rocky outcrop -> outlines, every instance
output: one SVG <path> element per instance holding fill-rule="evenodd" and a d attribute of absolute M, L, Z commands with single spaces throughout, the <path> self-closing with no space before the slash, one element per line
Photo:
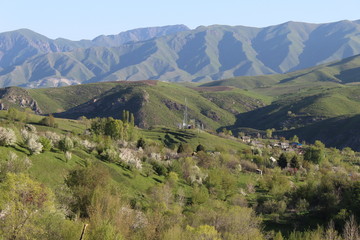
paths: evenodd
<path fill-rule="evenodd" d="M 42 110 L 40 108 L 38 104 L 29 94 L 26 90 L 21 88 L 15 87 L 10 87 L 6 88 L 0 89 L 0 109 L 2 110 L 6 110 L 10 108 L 10 107 L 14 107 L 29 108 L 37 114 L 42 114 Z"/>

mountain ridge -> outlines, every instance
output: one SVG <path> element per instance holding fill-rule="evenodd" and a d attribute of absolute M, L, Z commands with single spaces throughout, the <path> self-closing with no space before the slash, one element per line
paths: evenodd
<path fill-rule="evenodd" d="M 360 24 L 356 21 L 341 21 L 327 24 L 311 24 L 299 22 L 289 22 L 263 28 L 240 26 L 212 25 L 207 27 L 201 26 L 191 31 L 185 26 L 179 25 L 156 28 L 145 28 L 123 33 L 126 40 L 121 41 L 120 35 L 111 35 L 107 38 L 99 36 L 94 46 L 88 47 L 89 42 L 68 42 L 62 39 L 54 42 L 45 37 L 39 39 L 42 48 L 28 47 L 21 48 L 18 52 L 10 53 L 6 64 L 0 59 L 0 86 L 49 87 L 103 81 L 116 81 L 156 80 L 176 82 L 184 81 L 203 82 L 229 78 L 236 76 L 250 76 L 268 74 L 286 73 L 360 54 Z M 40 75 L 38 65 L 48 66 Z M 131 38 L 131 33 L 137 33 L 143 37 Z M 145 31 L 146 35 L 138 33 Z M 27 54 L 32 55 L 26 59 Z"/>

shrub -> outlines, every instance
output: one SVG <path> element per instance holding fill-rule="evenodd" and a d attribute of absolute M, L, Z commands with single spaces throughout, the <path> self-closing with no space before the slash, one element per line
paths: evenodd
<path fill-rule="evenodd" d="M 203 145 L 199 144 L 196 148 L 196 152 L 205 151 L 205 147 Z"/>
<path fill-rule="evenodd" d="M 138 148 L 142 147 L 140 148 L 144 149 L 146 144 L 144 140 L 142 139 L 144 138 L 140 138 L 137 142 L 137 143 L 136 147 Z"/>
<path fill-rule="evenodd" d="M 54 119 L 53 115 L 49 114 L 51 115 L 45 117 L 41 120 L 40 121 L 39 123 L 46 126 L 53 127 L 57 127 L 57 124 L 55 122 L 55 117 Z"/>
<path fill-rule="evenodd" d="M 67 162 L 72 159 L 72 153 L 68 151 L 65 152 L 65 156 L 66 162 Z"/>
<path fill-rule="evenodd" d="M 54 132 L 47 131 L 46 133 L 45 131 L 45 137 L 49 139 L 52 143 L 54 146 L 58 145 L 58 144 L 61 139 L 60 135 L 59 135 Z"/>
<path fill-rule="evenodd" d="M 124 163 L 130 165 L 128 166 L 133 167 L 137 169 L 142 169 L 142 164 L 140 159 L 136 156 L 132 150 L 127 148 L 122 148 L 120 154 L 119 153 L 120 161 Z"/>
<path fill-rule="evenodd" d="M 31 132 L 28 132 L 25 128 L 21 130 L 21 134 L 23 138 L 23 143 L 25 147 L 29 150 L 31 154 L 38 154 L 42 152 L 43 146 L 39 141 L 38 143 L 39 136 Z"/>
<path fill-rule="evenodd" d="M 40 137 L 39 142 L 43 145 L 43 149 L 41 150 L 45 151 L 49 151 L 53 148 L 53 144 L 52 144 L 51 140 L 45 137 Z"/>
<path fill-rule="evenodd" d="M 255 163 L 249 161 L 243 160 L 241 160 L 241 166 L 243 170 L 251 172 L 257 172 L 255 171 L 259 168 L 258 167 Z"/>
<path fill-rule="evenodd" d="M 154 171 L 155 171 L 157 175 L 162 176 L 166 176 L 168 172 L 167 168 L 162 164 L 158 161 L 151 161 L 150 163 L 152 166 Z"/>
<path fill-rule="evenodd" d="M 181 142 L 177 150 L 177 153 L 181 153 L 185 151 L 184 148 L 183 144 Z"/>
<path fill-rule="evenodd" d="M 14 145 L 16 141 L 16 137 L 15 132 L 11 129 L 0 127 L 0 144 L 1 146 L 5 146 Z"/>
<path fill-rule="evenodd" d="M 26 145 L 27 143 L 27 147 L 31 153 L 32 154 L 37 154 L 41 153 L 42 149 L 43 149 L 43 145 L 39 142 L 37 142 L 37 139 L 32 137 L 31 137 L 27 140 Z"/>
<path fill-rule="evenodd" d="M 113 149 L 109 148 L 110 149 L 104 149 L 106 150 L 102 152 L 101 155 L 102 156 L 104 160 L 111 162 L 113 162 L 113 163 L 118 161 L 119 159 L 119 155 L 117 151 Z"/>
<path fill-rule="evenodd" d="M 69 151 L 74 147 L 74 144 L 71 138 L 67 136 L 66 137 L 59 141 L 59 149 L 64 152 Z"/>
<path fill-rule="evenodd" d="M 90 153 L 94 150 L 96 149 L 96 143 L 91 142 L 87 140 L 83 140 L 81 143 L 81 144 L 85 150 L 89 153 Z"/>
<path fill-rule="evenodd" d="M 32 163 L 30 159 L 26 157 L 25 159 L 20 159 L 15 153 L 11 152 L 10 152 L 8 156 L 5 160 L 0 160 L 0 182 L 5 179 L 7 173 L 12 172 L 10 173 L 15 173 L 17 174 L 23 172 L 27 170 L 31 167 Z"/>
<path fill-rule="evenodd" d="M 30 124 L 26 124 L 24 128 L 29 132 L 36 133 L 37 132 L 36 127 Z"/>
<path fill-rule="evenodd" d="M 288 164 L 288 160 L 287 156 L 283 153 L 282 153 L 279 158 L 278 163 L 278 164 L 282 169 L 286 168 Z"/>

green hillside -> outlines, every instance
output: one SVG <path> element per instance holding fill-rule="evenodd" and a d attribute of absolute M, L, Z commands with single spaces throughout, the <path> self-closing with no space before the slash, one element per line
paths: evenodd
<path fill-rule="evenodd" d="M 56 114 L 56 116 L 71 118 L 78 118 L 82 116 L 91 117 L 105 117 L 112 116 L 120 119 L 123 110 L 129 110 L 135 114 L 138 125 L 146 128 L 157 125 L 176 127 L 183 122 L 185 107 L 187 104 L 189 121 L 195 120 L 194 124 L 211 129 L 215 129 L 233 124 L 235 120 L 234 114 L 246 112 L 269 104 L 271 98 L 267 97 L 248 91 L 232 88 L 199 88 L 192 86 L 187 87 L 179 84 L 168 83 L 156 81 L 144 81 L 140 82 L 113 82 L 97 83 L 56 88 L 23 90 L 9 87 L 6 91 L 8 96 L 19 99 L 19 101 L 9 105 L 5 98 L 1 100 L 7 108 L 11 106 L 20 105 L 20 101 L 25 95 L 29 97 L 31 101 L 36 102 L 36 111 L 45 114 Z"/>
<path fill-rule="evenodd" d="M 360 132 L 360 115 L 344 115 L 339 117 L 331 118 L 327 119 L 310 125 L 286 131 L 280 131 L 278 134 L 289 138 L 295 135 L 297 135 L 301 140 L 305 140 L 311 143 L 316 142 L 314 141 L 319 140 L 326 144 L 327 147 L 333 147 L 341 149 L 347 147 L 351 148 L 358 151 L 360 148 L 360 140 L 359 136 Z"/>
<path fill-rule="evenodd" d="M 230 86 L 243 89 L 252 89 L 260 94 L 278 97 L 284 94 L 290 94 L 305 91 L 309 91 L 309 89 L 323 87 L 331 88 L 336 87 L 340 84 L 355 84 L 360 81 L 359 71 L 360 61 L 360 55 L 348 58 L 343 60 L 326 64 L 311 68 L 285 74 L 244 77 L 239 77 L 206 83 L 199 86 L 207 87 L 224 86 Z"/>
<path fill-rule="evenodd" d="M 237 117 L 237 121 L 235 126 L 247 127 L 261 129 L 266 129 L 270 128 L 283 129 L 297 128 L 309 124 L 325 119 L 338 116 L 350 114 L 356 114 L 360 113 L 360 103 L 358 95 L 360 92 L 359 86 L 339 86 L 331 88 L 323 87 L 307 89 L 297 93 L 286 94 L 281 96 L 269 105 L 255 110 L 240 114 Z"/>
<path fill-rule="evenodd" d="M 59 114 L 59 116 L 70 117 L 79 117 L 83 115 L 88 117 L 103 116 L 113 116 L 119 118 L 121 114 L 122 110 L 129 110 L 134 113 L 137 119 L 137 125 L 144 127 L 149 127 L 155 125 L 171 126 L 175 127 L 183 121 L 183 117 L 186 104 L 185 99 L 187 103 L 189 119 L 195 119 L 197 123 L 204 124 L 207 128 L 214 129 L 233 123 L 235 120 L 233 114 L 219 107 L 202 96 L 196 91 L 179 85 L 153 81 L 145 82 L 141 83 L 126 83 L 118 84 L 113 88 L 103 94 L 96 96 L 96 101 L 91 100 L 81 105 L 75 107 Z"/>

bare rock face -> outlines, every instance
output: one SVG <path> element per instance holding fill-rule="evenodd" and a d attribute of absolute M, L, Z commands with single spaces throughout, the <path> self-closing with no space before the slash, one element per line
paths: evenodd
<path fill-rule="evenodd" d="M 12 106 L 19 106 L 22 108 L 29 108 L 37 114 L 42 114 L 42 111 L 38 105 L 38 104 L 29 94 L 26 90 L 21 88 L 15 87 L 10 87 L 6 88 L 0 89 L 0 110 L 6 110 L 10 108 Z"/>
<path fill-rule="evenodd" d="M 216 112 L 209 110 L 202 110 L 201 113 L 207 117 L 215 121 L 220 121 L 221 119 L 221 118 Z"/>
<path fill-rule="evenodd" d="M 168 99 L 164 99 L 162 102 L 165 104 L 168 109 L 172 110 L 181 111 L 179 110 L 183 111 L 185 108 L 185 106 L 176 102 L 172 101 Z"/>

